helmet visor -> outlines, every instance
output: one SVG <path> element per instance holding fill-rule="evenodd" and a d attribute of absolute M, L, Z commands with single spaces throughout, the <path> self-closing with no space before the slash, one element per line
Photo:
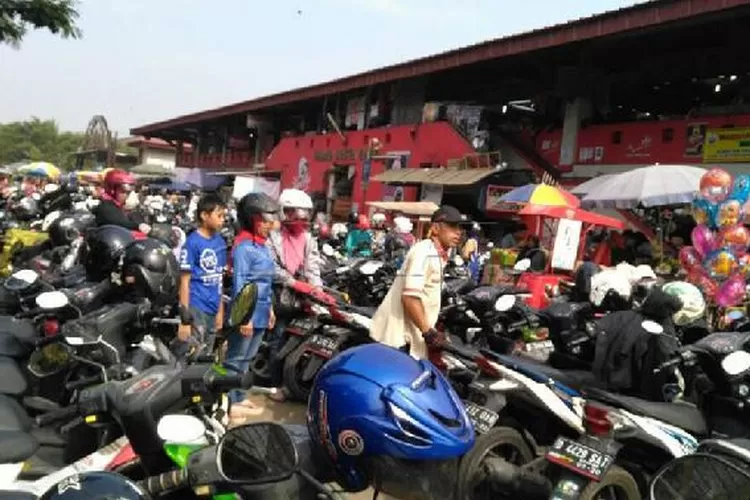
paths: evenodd
<path fill-rule="evenodd" d="M 269 213 L 265 212 L 267 213 L 260 213 L 262 221 L 267 222 L 274 222 L 278 220 L 278 216 L 274 213 Z"/>
<path fill-rule="evenodd" d="M 289 208 L 284 210 L 285 219 L 288 221 L 309 221 L 311 217 L 311 211 L 307 209 L 297 208 Z"/>

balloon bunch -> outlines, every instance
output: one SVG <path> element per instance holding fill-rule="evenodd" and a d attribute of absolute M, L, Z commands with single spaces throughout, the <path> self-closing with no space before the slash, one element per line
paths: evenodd
<path fill-rule="evenodd" d="M 688 274 L 688 279 L 701 288 L 707 299 L 713 299 L 719 306 L 726 307 L 735 305 L 743 301 L 746 291 L 745 279 L 750 277 L 750 255 L 747 248 L 750 243 L 750 232 L 742 223 L 744 218 L 746 205 L 750 196 L 750 175 L 741 175 L 733 179 L 729 172 L 714 167 L 701 177 L 699 194 L 693 204 L 693 216 L 697 224 L 692 233 L 692 247 L 684 247 L 680 250 L 679 257 L 681 264 Z"/>

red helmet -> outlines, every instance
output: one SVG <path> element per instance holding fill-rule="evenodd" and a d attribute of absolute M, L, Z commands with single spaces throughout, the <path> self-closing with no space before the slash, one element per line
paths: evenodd
<path fill-rule="evenodd" d="M 370 222 L 367 216 L 362 214 L 360 214 L 357 219 L 356 228 L 361 230 L 365 230 L 370 229 Z"/>
<path fill-rule="evenodd" d="M 105 191 L 112 193 L 120 189 L 124 186 L 128 186 L 132 187 L 136 182 L 135 176 L 129 172 L 119 169 L 113 169 L 106 173 L 103 183 Z"/>

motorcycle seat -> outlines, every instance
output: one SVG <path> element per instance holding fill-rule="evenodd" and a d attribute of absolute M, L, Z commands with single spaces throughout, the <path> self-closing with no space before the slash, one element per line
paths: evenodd
<path fill-rule="evenodd" d="M 0 395 L 4 394 L 18 396 L 24 393 L 28 386 L 27 380 L 18 364 L 11 358 L 0 355 Z"/>
<path fill-rule="evenodd" d="M 33 456 L 37 451 L 39 447 L 39 443 L 32 435 L 22 431 L 16 431 L 9 430 L 5 431 L 0 431 L 0 464 L 8 464 L 22 462 Z"/>
<path fill-rule="evenodd" d="M 0 394 L 0 431 L 20 431 L 25 432 L 30 431 L 32 424 L 32 420 L 20 404 L 14 399 L 6 395 Z"/>
<path fill-rule="evenodd" d="M 655 402 L 608 392 L 603 390 L 592 388 L 586 390 L 586 396 L 603 403 L 618 407 L 636 414 L 653 418 L 678 427 L 698 437 L 707 436 L 709 432 L 707 423 L 703 415 L 695 405 L 689 403 L 679 402 L 668 403 L 664 402 Z"/>
<path fill-rule="evenodd" d="M 36 500 L 37 496 L 31 493 L 26 492 L 22 491 L 10 491 L 0 490 L 0 500 Z"/>
<path fill-rule="evenodd" d="M 549 365 L 526 357 L 522 358 L 518 356 L 499 355 L 486 350 L 481 350 L 483 354 L 490 355 L 503 364 L 510 367 L 531 378 L 538 382 L 544 382 L 546 378 L 550 378 L 573 389 L 579 390 L 589 387 L 602 387 L 602 382 L 598 380 L 592 372 L 584 370 L 563 370 L 557 369 Z"/>
<path fill-rule="evenodd" d="M 352 312 L 370 318 L 372 318 L 377 310 L 377 307 L 357 306 L 351 305 L 347 305 L 347 309 Z"/>
<path fill-rule="evenodd" d="M 29 319 L 17 319 L 12 316 L 2 315 L 0 318 L 0 333 L 4 333 L 12 335 L 21 340 L 27 343 L 34 343 L 39 336 L 33 322 Z"/>

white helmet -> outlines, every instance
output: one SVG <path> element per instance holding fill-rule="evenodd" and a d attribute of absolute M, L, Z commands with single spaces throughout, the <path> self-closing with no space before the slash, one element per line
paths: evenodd
<path fill-rule="evenodd" d="M 676 325 L 681 326 L 689 324 L 699 319 L 704 315 L 706 308 L 706 302 L 704 297 L 700 290 L 694 285 L 683 281 L 678 281 L 665 284 L 662 288 L 663 292 L 676 297 L 680 299 L 682 303 L 682 308 L 673 315 L 673 320 Z"/>
<path fill-rule="evenodd" d="M 394 218 L 393 223 L 394 221 L 394 226 L 397 232 L 402 234 L 411 233 L 413 228 L 413 224 L 412 224 L 411 220 L 406 217 L 400 216 Z"/>
<path fill-rule="evenodd" d="M 54 183 L 49 183 L 44 186 L 44 193 L 47 194 L 53 193 L 59 190 L 59 185 Z"/>
<path fill-rule="evenodd" d="M 279 203 L 281 207 L 283 220 L 288 218 L 288 212 L 294 210 L 297 219 L 303 219 L 310 220 L 313 207 L 313 203 L 311 197 L 306 193 L 298 189 L 286 189 L 281 192 L 279 199 Z"/>
<path fill-rule="evenodd" d="M 381 225 L 385 224 L 386 220 L 386 218 L 385 214 L 379 212 L 372 215 L 371 222 L 374 225 Z"/>
<path fill-rule="evenodd" d="M 335 238 L 339 238 L 345 236 L 348 232 L 346 224 L 338 222 L 332 225 L 331 230 L 331 236 Z"/>

